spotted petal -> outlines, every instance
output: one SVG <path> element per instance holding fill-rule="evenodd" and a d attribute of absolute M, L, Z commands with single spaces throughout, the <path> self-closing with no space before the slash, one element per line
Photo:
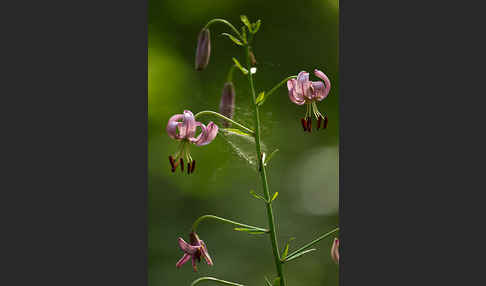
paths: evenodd
<path fill-rule="evenodd" d="M 298 105 L 302 105 L 306 102 L 305 101 L 303 97 L 302 94 L 297 93 L 296 89 L 297 87 L 297 80 L 295 79 L 291 79 L 287 81 L 287 85 L 289 93 L 289 97 L 292 102 Z"/>
<path fill-rule="evenodd" d="M 315 86 L 314 85 L 314 81 L 313 86 L 316 91 L 315 95 L 317 100 L 321 101 L 322 100 L 327 97 L 330 91 L 331 85 L 329 78 L 321 71 L 316 69 L 314 71 L 315 76 L 316 76 L 323 80 L 324 82 L 321 86 L 319 83 L 319 87 L 317 90 Z"/>

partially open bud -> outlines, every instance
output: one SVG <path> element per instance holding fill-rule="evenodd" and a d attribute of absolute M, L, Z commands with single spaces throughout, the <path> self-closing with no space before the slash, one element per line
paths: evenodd
<path fill-rule="evenodd" d="M 231 119 L 233 118 L 235 105 L 235 91 L 234 86 L 232 82 L 226 82 L 224 85 L 219 107 L 219 112 L 223 115 Z M 231 124 L 232 123 L 225 121 L 221 124 L 226 128 L 230 126 Z"/>
<path fill-rule="evenodd" d="M 210 32 L 208 29 L 204 28 L 205 29 L 202 29 L 198 36 L 198 40 L 196 52 L 195 67 L 198 71 L 205 69 L 209 62 L 211 46 L 210 41 Z"/>
<path fill-rule="evenodd" d="M 331 252 L 331 257 L 336 264 L 339 264 L 339 256 L 340 258 L 339 251 L 339 239 L 337 238 L 335 238 L 332 245 Z"/>

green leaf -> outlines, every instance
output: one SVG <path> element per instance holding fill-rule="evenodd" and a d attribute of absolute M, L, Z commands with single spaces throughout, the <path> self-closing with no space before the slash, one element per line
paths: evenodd
<path fill-rule="evenodd" d="M 256 104 L 260 106 L 261 105 L 262 105 L 265 98 L 265 94 L 264 92 L 260 92 L 257 98 L 256 99 Z"/>
<path fill-rule="evenodd" d="M 282 254 L 281 260 L 285 260 L 285 259 L 288 254 L 290 243 L 291 241 L 295 239 L 295 237 L 291 237 L 287 242 L 284 250 Z"/>
<path fill-rule="evenodd" d="M 261 24 L 261 20 L 258 20 L 258 21 L 252 24 L 252 33 L 255 34 L 257 33 L 259 29 Z"/>
<path fill-rule="evenodd" d="M 238 61 L 237 59 L 233 57 L 232 59 L 237 67 L 241 70 L 243 74 L 247 75 L 248 74 L 248 70 L 243 67 Z"/>
<path fill-rule="evenodd" d="M 278 192 L 275 192 L 275 193 L 272 198 L 271 201 L 272 202 L 277 198 L 278 194 Z"/>
<path fill-rule="evenodd" d="M 246 27 L 244 26 L 241 27 L 241 31 L 242 37 L 244 42 L 247 43 L 247 36 Z"/>
<path fill-rule="evenodd" d="M 280 277 L 278 277 L 274 279 L 273 286 L 280 286 Z"/>
<path fill-rule="evenodd" d="M 253 137 L 253 136 L 240 130 L 241 129 L 229 128 L 223 128 L 222 131 L 228 133 L 232 133 L 238 135 Z"/>
<path fill-rule="evenodd" d="M 275 149 L 266 159 L 264 163 L 266 166 L 267 164 L 272 158 L 279 150 L 280 149 Z"/>
<path fill-rule="evenodd" d="M 234 36 L 228 33 L 222 33 L 222 35 L 229 37 L 232 41 L 238 45 L 243 46 L 243 43 L 242 43 Z"/>
<path fill-rule="evenodd" d="M 255 198 L 260 199 L 264 201 L 266 200 L 260 195 L 256 194 L 257 193 L 253 190 L 250 190 L 250 194 L 254 196 Z"/>
<path fill-rule="evenodd" d="M 296 254 L 292 256 L 287 258 L 286 260 L 285 258 L 285 262 L 287 262 L 295 259 L 299 257 L 300 257 L 305 254 L 316 250 L 317 249 L 308 249 L 310 250 L 303 251 Z"/>
<path fill-rule="evenodd" d="M 270 282 L 266 276 L 264 276 L 266 282 L 266 286 L 272 286 L 271 282 Z"/>
<path fill-rule="evenodd" d="M 243 22 L 246 27 L 248 27 L 248 30 L 253 33 L 252 26 L 246 15 L 241 15 L 240 17 L 242 22 Z"/>

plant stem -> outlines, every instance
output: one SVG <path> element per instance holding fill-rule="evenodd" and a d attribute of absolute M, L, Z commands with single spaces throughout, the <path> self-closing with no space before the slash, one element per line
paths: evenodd
<path fill-rule="evenodd" d="M 211 111 L 202 111 L 198 113 L 194 116 L 194 117 L 196 120 L 199 116 L 207 114 L 213 115 L 228 121 L 234 124 L 244 130 L 252 134 L 253 136 L 254 132 L 254 131 L 235 121 L 217 112 Z"/>
<path fill-rule="evenodd" d="M 267 93 L 265 97 L 268 99 L 269 96 L 273 93 L 280 87 L 284 84 L 289 80 L 295 78 L 297 78 L 297 76 L 290 76 L 286 78 L 276 85 Z"/>
<path fill-rule="evenodd" d="M 238 30 L 229 22 L 226 20 L 217 18 L 209 21 L 204 27 L 205 28 L 209 28 L 210 25 L 217 22 L 225 24 L 231 28 L 238 36 L 240 40 L 243 40 L 242 36 Z"/>
<path fill-rule="evenodd" d="M 260 134 L 261 130 L 259 108 L 256 103 L 256 95 L 252 76 L 252 72 L 248 72 L 248 78 L 253 100 L 255 124 L 255 128 L 256 156 L 259 162 L 259 171 L 264 191 L 265 198 L 267 202 L 266 205 L 268 224 L 270 231 L 270 236 L 274 258 L 275 263 L 278 275 L 280 278 L 280 286 L 285 286 L 285 281 L 283 273 L 282 263 L 280 257 L 278 246 L 273 212 L 270 200 L 270 196 L 265 167 L 262 161 L 261 142 Z M 249 43 L 245 47 L 246 47 L 246 59 L 247 67 L 248 71 L 251 71 L 250 47 Z M 251 36 L 250 39 L 251 42 Z"/>
<path fill-rule="evenodd" d="M 213 219 L 217 220 L 231 224 L 247 228 L 258 230 L 258 231 L 269 232 L 269 230 L 267 229 L 262 228 L 244 224 L 240 223 L 230 220 L 222 218 L 217 216 L 211 215 L 204 215 L 200 217 L 194 222 L 194 223 L 192 227 L 192 231 L 195 232 L 200 222 L 201 222 L 206 219 Z"/>
<path fill-rule="evenodd" d="M 202 281 L 208 280 L 218 282 L 222 284 L 228 285 L 239 286 L 244 286 L 244 285 L 236 283 L 223 280 L 212 277 L 202 277 L 195 280 L 191 283 L 191 286 L 193 286 L 197 284 Z"/>
<path fill-rule="evenodd" d="M 287 257 L 290 257 L 306 249 L 315 244 L 321 240 L 338 231 L 339 231 L 339 228 L 337 228 L 325 234 L 312 241 L 300 248 L 287 255 Z"/>

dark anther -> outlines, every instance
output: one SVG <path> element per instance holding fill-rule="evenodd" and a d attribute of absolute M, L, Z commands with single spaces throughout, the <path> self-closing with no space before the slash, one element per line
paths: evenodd
<path fill-rule="evenodd" d="M 310 117 L 308 117 L 307 122 L 307 131 L 310 132 L 311 132 L 311 130 L 312 118 Z"/>
<path fill-rule="evenodd" d="M 328 118 L 326 115 L 324 118 L 323 130 L 324 129 L 328 128 L 327 127 L 328 122 Z"/>
<path fill-rule="evenodd" d="M 187 174 L 190 174 L 191 172 L 191 162 L 188 162 L 187 165 Z"/>
<path fill-rule="evenodd" d="M 192 163 L 191 169 L 191 173 L 193 173 L 195 168 L 195 160 L 193 160 Z"/>
<path fill-rule="evenodd" d="M 321 125 L 322 118 L 320 115 L 317 122 L 317 129 L 318 131 Z"/>
<path fill-rule="evenodd" d="M 171 155 L 170 157 L 169 155 L 169 160 L 172 168 L 172 172 L 174 172 L 176 167 L 174 164 L 174 160 Z"/>
<path fill-rule="evenodd" d="M 180 158 L 181 170 L 181 172 L 184 172 L 184 163 L 182 158 Z"/>
<path fill-rule="evenodd" d="M 304 131 L 307 131 L 307 125 L 306 127 L 307 123 L 306 120 L 303 118 L 301 118 L 302 128 L 303 126 Z"/>

